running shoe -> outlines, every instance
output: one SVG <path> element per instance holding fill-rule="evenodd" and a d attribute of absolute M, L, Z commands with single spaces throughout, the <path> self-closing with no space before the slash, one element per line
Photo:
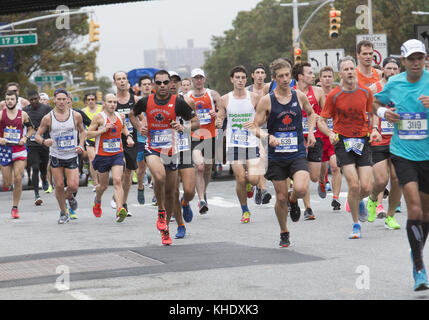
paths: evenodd
<path fill-rule="evenodd" d="M 262 192 L 262 204 L 268 204 L 270 201 L 272 197 L 272 195 L 265 189 L 263 189 Z"/>
<path fill-rule="evenodd" d="M 341 210 L 341 206 L 340 202 L 335 199 L 333 199 L 331 203 L 332 208 L 334 211 L 338 211 Z"/>
<path fill-rule="evenodd" d="M 368 215 L 368 222 L 374 222 L 377 217 L 377 201 L 373 201 L 370 197 L 368 197 L 367 204 L 366 209 L 367 207 Z"/>
<path fill-rule="evenodd" d="M 137 198 L 139 204 L 143 205 L 145 204 L 145 200 L 144 189 L 138 189 Z"/>
<path fill-rule="evenodd" d="M 178 226 L 176 235 L 175 236 L 176 239 L 180 239 L 185 237 L 186 233 L 186 227 L 183 225 L 179 225 L 181 226 Z"/>
<path fill-rule="evenodd" d="M 192 221 L 193 217 L 193 213 L 189 203 L 186 205 L 184 205 L 184 201 L 183 198 L 181 199 L 182 213 L 183 217 L 186 223 L 190 223 Z"/>
<path fill-rule="evenodd" d="M 48 190 L 50 186 L 48 182 L 49 181 L 42 181 L 42 186 L 43 190 L 47 193 Z"/>
<path fill-rule="evenodd" d="M 397 223 L 396 219 L 392 216 L 387 216 L 385 220 L 385 227 L 390 230 L 393 230 L 400 229 L 400 225 Z"/>
<path fill-rule="evenodd" d="M 158 212 L 157 227 L 157 228 L 159 231 L 163 231 L 168 230 L 168 228 L 166 222 L 166 211 L 164 210 Z"/>
<path fill-rule="evenodd" d="M 50 185 L 49 185 L 48 189 L 45 190 L 45 193 L 52 193 L 53 190 L 54 192 L 54 188 Z"/>
<path fill-rule="evenodd" d="M 244 223 L 249 223 L 250 221 L 250 213 L 249 211 L 245 211 L 242 215 L 241 222 Z"/>
<path fill-rule="evenodd" d="M 124 221 L 127 216 L 127 214 L 128 214 L 126 209 L 122 207 L 120 208 L 119 208 L 116 214 L 116 222 L 120 223 Z"/>
<path fill-rule="evenodd" d="M 70 219 L 74 220 L 78 219 L 77 214 L 73 209 L 69 207 L 68 209 L 67 207 L 68 214 L 70 218 Z"/>
<path fill-rule="evenodd" d="M 300 208 L 298 204 L 298 200 L 297 199 L 295 203 L 288 201 L 290 203 L 290 216 L 292 221 L 295 222 L 299 221 L 301 212 Z M 291 196 L 292 191 L 289 191 L 288 194 L 288 200 L 290 199 L 290 194 Z"/>
<path fill-rule="evenodd" d="M 207 213 L 208 209 L 208 208 L 207 204 L 205 200 L 200 200 L 198 205 L 199 207 L 199 212 L 200 214 L 204 214 Z"/>
<path fill-rule="evenodd" d="M 326 192 L 327 191 L 332 191 L 332 187 L 329 181 L 327 181 L 325 185 Z"/>
<path fill-rule="evenodd" d="M 247 197 L 250 198 L 252 198 L 254 194 L 254 186 L 253 186 L 249 183 L 247 183 L 246 186 Z"/>
<path fill-rule="evenodd" d="M 360 224 L 356 223 L 354 224 L 353 225 L 353 232 L 350 234 L 348 238 L 351 239 L 360 239 L 361 237 L 361 228 Z"/>
<path fill-rule="evenodd" d="M 37 195 L 35 196 L 35 200 L 34 204 L 37 206 L 40 206 L 43 202 L 43 200 L 39 197 L 41 196 Z"/>
<path fill-rule="evenodd" d="M 169 245 L 173 244 L 172 243 L 171 237 L 170 237 L 168 229 L 167 229 L 163 231 L 161 231 L 162 240 L 162 244 L 166 246 Z"/>
<path fill-rule="evenodd" d="M 398 206 L 395 210 L 395 213 L 400 213 L 401 211 L 401 201 Z"/>
<path fill-rule="evenodd" d="M 138 182 L 137 174 L 136 171 L 134 171 L 132 179 L 132 183 L 135 184 L 139 183 Z"/>
<path fill-rule="evenodd" d="M 117 208 L 116 201 L 113 195 L 112 198 L 110 202 L 110 205 L 112 209 L 116 209 Z"/>
<path fill-rule="evenodd" d="M 280 241 L 279 246 L 282 247 L 288 247 L 290 246 L 289 233 L 290 232 L 283 232 L 285 233 L 280 233 Z"/>
<path fill-rule="evenodd" d="M 59 221 L 58 219 L 58 224 L 64 224 L 68 222 L 69 222 L 70 217 L 69 216 L 67 212 L 61 211 L 60 214 Z"/>
<path fill-rule="evenodd" d="M 93 213 L 96 218 L 100 218 L 102 214 L 101 203 L 102 202 L 98 203 L 94 198 Z"/>
<path fill-rule="evenodd" d="M 325 199 L 326 197 L 326 187 L 324 183 L 322 185 L 319 181 L 318 188 L 318 193 L 320 198 Z"/>
<path fill-rule="evenodd" d="M 152 199 L 152 206 L 157 206 L 157 200 L 155 194 Z"/>
<path fill-rule="evenodd" d="M 127 204 L 125 204 L 127 203 L 123 204 L 123 209 L 124 207 L 127 212 L 127 217 L 132 217 L 133 216 L 129 210 Z"/>
<path fill-rule="evenodd" d="M 382 219 L 387 217 L 387 213 L 384 208 L 382 204 L 381 204 L 377 206 L 376 211 L 377 217 L 378 219 Z"/>
<path fill-rule="evenodd" d="M 348 201 L 346 198 L 345 207 L 346 211 L 350 213 L 351 212 L 348 202 Z"/>
<path fill-rule="evenodd" d="M 16 208 L 12 208 L 11 211 L 11 215 L 13 219 L 19 219 L 20 217 L 18 211 L 18 209 Z"/>
<path fill-rule="evenodd" d="M 359 218 L 358 216 L 359 221 L 364 222 L 368 221 L 368 213 L 367 209 L 363 200 L 359 202 Z"/>
<path fill-rule="evenodd" d="M 261 205 L 262 201 L 262 190 L 257 187 L 256 186 L 256 191 L 254 199 L 255 203 L 255 204 L 260 205 Z"/>
<path fill-rule="evenodd" d="M 424 267 L 423 269 L 417 272 L 416 273 L 414 278 L 415 282 L 414 287 L 414 291 L 420 291 L 427 290 L 429 289 L 429 285 L 425 269 Z"/>
<path fill-rule="evenodd" d="M 73 195 L 71 199 L 68 199 L 68 203 L 70 208 L 74 211 L 76 211 L 78 207 L 78 203 L 74 196 Z"/>
<path fill-rule="evenodd" d="M 315 220 L 315 217 L 311 208 L 309 208 L 304 211 L 304 220 Z"/>

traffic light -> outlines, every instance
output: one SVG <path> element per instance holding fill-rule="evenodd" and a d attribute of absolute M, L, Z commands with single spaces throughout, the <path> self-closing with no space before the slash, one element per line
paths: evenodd
<path fill-rule="evenodd" d="M 101 103 L 103 100 L 102 93 L 101 91 L 97 91 L 96 94 L 96 98 L 98 103 Z"/>
<path fill-rule="evenodd" d="M 303 62 L 302 61 L 302 56 L 301 58 L 302 52 L 303 51 L 299 48 L 295 48 L 294 51 L 294 62 L 295 64 Z"/>
<path fill-rule="evenodd" d="M 101 26 L 97 23 L 95 23 L 95 21 L 91 19 L 89 27 L 89 33 L 90 43 L 99 41 L 99 37 L 98 36 L 100 33 L 101 32 L 97 29 Z"/>
<path fill-rule="evenodd" d="M 341 26 L 341 11 L 339 10 L 335 10 L 335 8 L 332 8 L 329 13 L 330 19 L 329 38 L 331 39 L 340 37 L 339 36 L 339 30 Z"/>
<path fill-rule="evenodd" d="M 85 80 L 89 81 L 93 81 L 94 80 L 94 76 L 93 72 L 85 72 Z"/>

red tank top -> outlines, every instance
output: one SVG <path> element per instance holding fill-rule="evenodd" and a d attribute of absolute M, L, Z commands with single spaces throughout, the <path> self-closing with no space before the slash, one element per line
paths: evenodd
<path fill-rule="evenodd" d="M 114 128 L 111 129 L 105 133 L 101 135 L 97 136 L 95 143 L 96 154 L 102 156 L 110 156 L 118 154 L 123 152 L 122 142 L 121 135 L 123 124 L 119 113 L 115 111 L 116 119 L 114 124 Z M 111 123 L 106 113 L 101 111 L 102 117 L 103 115 L 105 125 Z"/>
<path fill-rule="evenodd" d="M 208 88 L 205 93 L 202 97 L 194 97 L 192 93 L 188 96 L 195 101 L 195 106 L 196 112 L 198 116 L 200 124 L 200 128 L 194 132 L 191 132 L 191 136 L 196 139 L 200 140 L 214 138 L 216 135 L 216 131 L 215 120 L 210 115 L 208 111 L 215 110 L 214 103 Z"/>
<path fill-rule="evenodd" d="M 379 118 L 378 129 L 381 135 L 382 135 L 382 139 L 380 142 L 374 141 L 370 144 L 373 146 L 383 146 L 390 145 L 391 137 L 392 137 L 394 128 L 392 124 L 385 120 L 383 120 Z M 376 85 L 377 93 L 381 92 L 383 89 L 379 81 L 374 84 Z"/>
<path fill-rule="evenodd" d="M 146 111 L 146 115 L 148 132 L 148 136 L 146 148 L 164 154 L 171 155 L 175 154 L 176 132 L 170 125 L 171 121 L 176 120 L 175 104 L 176 100 L 176 95 L 172 95 L 169 101 L 166 105 L 157 105 L 155 101 L 155 95 L 151 94 L 148 99 Z"/>
<path fill-rule="evenodd" d="M 314 112 L 319 116 L 322 110 L 319 104 L 312 88 L 312 86 L 309 86 L 307 94 L 307 97 L 312 107 Z M 308 135 L 308 120 L 306 112 L 302 110 L 303 123 L 304 137 L 306 138 Z M 316 124 L 315 129 L 314 135 L 317 139 L 317 137 L 322 137 L 325 135 L 320 132 Z M 292 87 L 296 90 L 296 86 Z"/>
<path fill-rule="evenodd" d="M 7 115 L 7 108 L 4 108 L 1 115 L 0 126 L 0 136 L 6 139 L 9 144 L 18 144 L 23 135 L 22 110 L 18 110 L 17 115 L 12 121 Z"/>

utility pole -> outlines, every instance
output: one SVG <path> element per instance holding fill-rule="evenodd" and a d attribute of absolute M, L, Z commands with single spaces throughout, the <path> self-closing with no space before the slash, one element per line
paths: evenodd
<path fill-rule="evenodd" d="M 368 31 L 371 36 L 373 33 L 373 27 L 372 10 L 372 0 L 368 0 Z"/>

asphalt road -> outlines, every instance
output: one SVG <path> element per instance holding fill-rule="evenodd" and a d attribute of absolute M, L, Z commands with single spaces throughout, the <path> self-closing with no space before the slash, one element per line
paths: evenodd
<path fill-rule="evenodd" d="M 78 218 L 64 225 L 57 225 L 59 211 L 54 194 L 41 193 L 44 203 L 39 207 L 34 206 L 33 191 L 23 191 L 20 207 L 20 220 L 12 220 L 10 216 L 12 192 L 0 192 L 0 242 L 0 299 L 58 299 L 62 300 L 111 299 L 183 300 L 193 299 L 226 300 L 365 299 L 429 299 L 429 292 L 417 293 L 412 291 L 413 282 L 409 248 L 405 230 L 406 216 L 405 205 L 396 217 L 402 229 L 393 231 L 384 228 L 384 221 L 378 219 L 373 223 L 363 223 L 361 240 L 346 239 L 352 228 L 351 215 L 345 211 L 333 212 L 330 206 L 331 194 L 324 200 L 319 198 L 315 183 L 311 187 L 311 199 L 316 221 L 289 222 L 292 246 L 288 248 L 278 248 L 279 228 L 274 212 L 275 196 L 268 205 L 258 206 L 250 199 L 251 223 L 240 224 L 241 212 L 235 193 L 235 180 L 224 178 L 210 182 L 207 193 L 209 208 L 207 215 L 198 215 L 196 199 L 191 203 L 195 218 L 187 226 L 186 239 L 174 239 L 177 226 L 173 222 L 170 227 L 174 244 L 168 247 L 162 246 L 160 236 L 155 226 L 157 208 L 149 204 L 137 205 L 137 187 L 133 185 L 129 201 L 129 208 L 133 215 L 120 224 L 115 222 L 114 213 L 109 204 L 113 191 L 111 186 L 106 192 L 102 202 L 103 216 L 97 220 L 92 213 L 93 194 L 91 188 L 81 186 L 77 198 L 79 203 Z M 344 208 L 347 187 L 344 182 L 340 199 Z M 146 201 L 152 199 L 153 191 L 146 187 Z M 274 194 L 272 186 L 268 181 L 268 189 Z"/>

